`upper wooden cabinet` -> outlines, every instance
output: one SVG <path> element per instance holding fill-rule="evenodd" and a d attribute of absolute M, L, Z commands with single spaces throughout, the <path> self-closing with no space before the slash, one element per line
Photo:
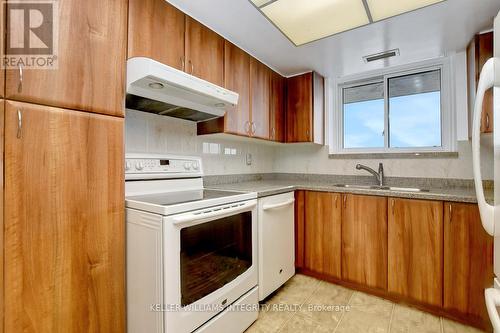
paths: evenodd
<path fill-rule="evenodd" d="M 180 70 L 185 70 L 184 48 L 185 46 L 185 14 L 174 7 L 164 0 L 129 0 L 128 46 L 128 58 L 137 57 L 147 57 Z"/>
<path fill-rule="evenodd" d="M 99 0 L 66 0 L 59 3 L 57 17 L 59 26 L 58 45 L 57 69 L 51 70 L 31 69 L 23 68 L 22 73 L 17 69 L 10 69 L 6 71 L 6 95 L 7 99 L 29 102 L 119 116 L 124 116 L 124 102 L 125 68 L 127 37 L 127 16 L 128 0 L 103 1 Z M 20 34 L 25 28 L 21 20 L 14 22 L 8 22 L 8 28 L 18 30 Z"/>
<path fill-rule="evenodd" d="M 274 141 L 281 142 L 285 142 L 285 107 L 286 79 L 279 74 L 273 71 L 271 74 L 270 101 L 270 112 L 269 116 L 270 120 L 270 139 Z"/>
<path fill-rule="evenodd" d="M 304 267 L 309 270 L 322 274 L 326 276 L 341 279 L 341 219 L 342 215 L 341 206 L 341 195 L 336 193 L 305 191 L 305 217 L 304 230 L 305 234 L 304 245 Z"/>
<path fill-rule="evenodd" d="M 270 138 L 270 79 L 271 72 L 269 68 L 256 59 L 252 57 L 250 61 L 251 103 L 251 135 L 255 137 L 266 139 Z"/>
<path fill-rule="evenodd" d="M 250 131 L 250 71 L 250 55 L 226 40 L 225 47 L 224 76 L 225 88 L 238 93 L 239 97 L 237 105 L 229 109 L 226 113 L 224 121 L 224 131 L 230 133 L 242 135 L 249 135 Z"/>
<path fill-rule="evenodd" d="M 488 327 L 490 323 L 485 304 L 484 289 L 490 287 L 494 278 L 493 269 L 493 238 L 486 233 L 482 226 L 477 204 L 445 203 L 444 208 L 444 308 L 455 312 L 462 317 L 467 317 L 479 324 Z"/>
<path fill-rule="evenodd" d="M 319 144 L 324 144 L 324 79 L 318 73 L 312 72 L 292 77 L 287 79 L 287 94 L 286 117 L 286 142 L 311 142 Z"/>
<path fill-rule="evenodd" d="M 493 58 L 493 32 L 484 33 L 476 35 L 467 47 L 467 63 L 468 85 L 469 118 L 469 136 L 471 136 L 472 122 L 473 112 L 479 78 L 482 68 L 488 59 Z M 493 131 L 493 89 L 489 89 L 484 96 L 483 104 L 483 108 L 481 120 L 481 133 L 489 133 Z"/>
<path fill-rule="evenodd" d="M 185 46 L 186 72 L 222 87 L 224 83 L 224 39 L 216 33 L 195 20 L 187 16 L 185 22 Z"/>
<path fill-rule="evenodd" d="M 346 194 L 343 197 L 342 224 L 342 279 L 374 288 L 387 290 L 387 198 L 381 197 Z"/>
<path fill-rule="evenodd" d="M 439 201 L 432 201 L 389 198 L 388 225 L 388 291 L 395 294 L 420 302 L 436 306 L 442 306 L 443 274 L 443 203 Z"/>
<path fill-rule="evenodd" d="M 4 322 L 5 332 L 125 332 L 125 252 L 123 142 L 124 119 L 120 118 L 30 104 L 7 101 L 5 116 L 5 193 L 4 228 L 4 285 L 5 309 Z M 22 128 L 18 127 L 18 113 L 22 114 Z"/>

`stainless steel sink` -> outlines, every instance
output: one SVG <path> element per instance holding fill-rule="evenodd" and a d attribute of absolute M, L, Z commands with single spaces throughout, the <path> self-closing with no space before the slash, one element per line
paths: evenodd
<path fill-rule="evenodd" d="M 335 187 L 349 188 L 356 189 L 362 189 L 383 190 L 387 191 L 406 192 L 429 192 L 429 190 L 427 189 L 414 188 L 404 187 L 381 186 L 375 185 L 358 185 L 340 184 L 336 184 Z"/>

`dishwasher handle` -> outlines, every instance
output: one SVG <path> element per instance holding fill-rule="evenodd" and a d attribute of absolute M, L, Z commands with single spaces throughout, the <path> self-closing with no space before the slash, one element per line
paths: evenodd
<path fill-rule="evenodd" d="M 295 202 L 295 199 L 290 199 L 284 202 L 275 204 L 271 204 L 263 205 L 263 211 L 272 210 L 283 208 L 292 204 Z"/>

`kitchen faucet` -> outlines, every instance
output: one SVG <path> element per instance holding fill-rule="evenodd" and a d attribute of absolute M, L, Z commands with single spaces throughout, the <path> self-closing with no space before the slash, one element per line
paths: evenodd
<path fill-rule="evenodd" d="M 384 172 L 383 165 L 384 164 L 380 163 L 379 164 L 378 172 L 367 166 L 361 164 L 357 164 L 356 167 L 357 170 L 361 170 L 362 169 L 370 173 L 374 176 L 381 187 L 383 186 L 384 180 Z"/>

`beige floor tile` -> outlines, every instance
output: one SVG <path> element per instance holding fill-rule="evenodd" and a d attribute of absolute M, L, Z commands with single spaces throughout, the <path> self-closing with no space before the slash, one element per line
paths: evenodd
<path fill-rule="evenodd" d="M 321 325 L 310 318 L 298 313 L 293 316 L 280 331 L 280 333 L 329 333 L 334 331 L 335 326 L 331 327 Z"/>
<path fill-rule="evenodd" d="M 481 333 L 483 332 L 475 328 L 463 325 L 459 323 L 449 320 L 443 318 L 442 320 L 443 326 L 443 332 L 446 333 Z"/>
<path fill-rule="evenodd" d="M 324 282 L 320 282 L 316 290 L 308 301 L 301 307 L 301 313 L 306 316 L 321 324 L 335 327 L 339 321 L 353 293 L 353 291 L 331 283 Z"/>
<path fill-rule="evenodd" d="M 294 312 L 284 311 L 278 311 L 270 307 L 268 308 L 262 307 L 257 320 L 254 324 L 247 329 L 246 333 L 273 333 L 278 332 L 281 327 L 291 318 Z"/>
<path fill-rule="evenodd" d="M 379 315 L 382 316 L 390 316 L 394 305 L 393 303 L 387 300 L 359 292 L 355 292 L 351 298 L 349 304 L 352 308 L 366 313 Z"/>
<path fill-rule="evenodd" d="M 281 287 L 273 297 L 269 299 L 267 303 L 272 304 L 281 303 L 294 305 L 299 305 L 303 303 L 308 300 L 319 285 L 320 281 L 316 279 L 302 275 L 294 275 L 285 285 Z"/>
<path fill-rule="evenodd" d="M 343 316 L 339 324 L 335 333 L 385 333 L 389 332 L 390 317 L 390 313 L 385 315 L 376 314 L 363 311 L 355 308 L 351 308 L 350 311 L 346 311 Z"/>
<path fill-rule="evenodd" d="M 441 325 L 440 318 L 411 308 L 399 305 L 396 305 L 393 312 L 390 330 L 391 333 L 441 333 Z"/>

